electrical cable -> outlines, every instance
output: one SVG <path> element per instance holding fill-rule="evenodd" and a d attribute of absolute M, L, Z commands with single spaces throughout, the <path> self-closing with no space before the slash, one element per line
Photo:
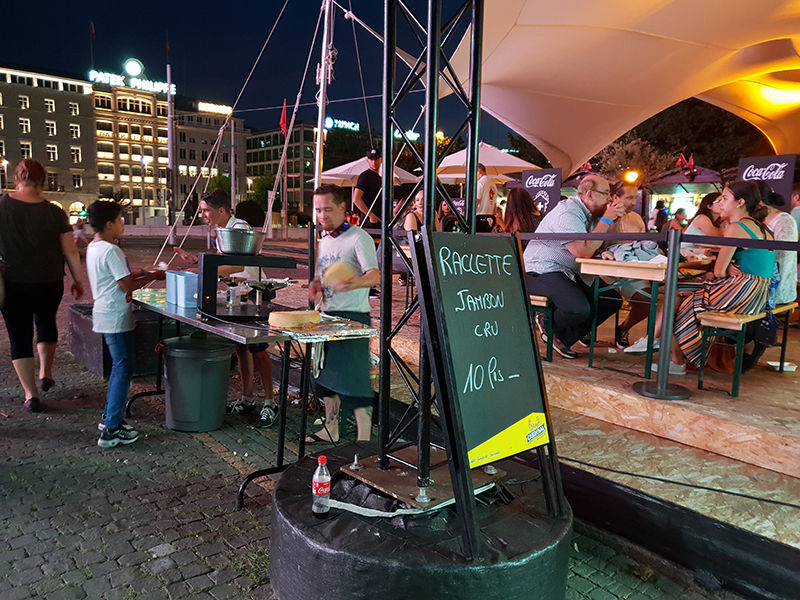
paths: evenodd
<path fill-rule="evenodd" d="M 714 492 L 757 501 L 791 508 L 800 509 L 800 505 L 740 493 L 727 490 L 682 482 L 660 477 L 640 474 L 623 471 L 597 465 L 576 459 L 563 456 L 559 456 L 559 460 L 573 462 L 580 465 L 596 469 L 621 475 L 629 476 L 671 484 L 684 487 Z"/>

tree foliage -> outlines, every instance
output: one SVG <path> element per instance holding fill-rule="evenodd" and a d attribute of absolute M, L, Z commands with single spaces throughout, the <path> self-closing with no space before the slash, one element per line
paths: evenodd
<path fill-rule="evenodd" d="M 465 146 L 463 139 L 459 137 L 454 142 L 452 148 L 447 150 L 452 138 L 444 136 L 441 138 L 437 138 L 436 148 L 437 158 L 441 158 L 446 153 L 448 155 L 462 150 Z M 410 148 L 406 147 L 402 152 L 396 162 L 396 166 L 404 169 L 412 173 L 421 166 Z M 418 141 L 412 143 L 418 154 L 424 159 L 424 142 Z M 403 148 L 403 144 L 399 143 L 397 150 L 398 152 Z"/>
<path fill-rule="evenodd" d="M 380 149 L 380 138 L 373 132 L 371 142 L 369 133 L 365 130 L 356 132 L 344 129 L 329 129 L 326 134 L 324 146 L 324 166 L 325 170 L 337 167 L 364 157 L 371 148 Z"/>
<path fill-rule="evenodd" d="M 614 179 L 620 179 L 627 171 L 632 170 L 639 173 L 639 180 L 644 181 L 673 167 L 676 160 L 671 156 L 661 152 L 655 148 L 648 142 L 637 137 L 631 132 L 611 143 L 592 159 L 598 163 L 598 171 Z"/>
<path fill-rule="evenodd" d="M 539 149 L 530 142 L 520 135 L 509 133 L 508 138 L 510 147 L 518 152 L 514 156 L 543 168 L 548 168 L 552 166 L 550 162 Z M 567 177 L 569 174 L 565 174 Z"/>
<path fill-rule="evenodd" d="M 261 208 L 266 211 L 268 207 L 269 192 L 273 190 L 275 179 L 275 175 L 267 175 L 253 179 L 251 189 L 248 198 L 258 203 Z M 273 204 L 273 212 L 280 212 L 282 205 L 279 192 Z"/>
<path fill-rule="evenodd" d="M 209 182 L 207 190 L 210 191 L 216 189 L 224 191 L 230 194 L 231 185 L 229 177 L 221 175 L 212 176 Z"/>

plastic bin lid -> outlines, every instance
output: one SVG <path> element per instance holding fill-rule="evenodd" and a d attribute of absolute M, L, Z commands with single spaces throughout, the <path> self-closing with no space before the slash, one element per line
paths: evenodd
<path fill-rule="evenodd" d="M 221 338 L 208 338 L 185 336 L 172 338 L 164 340 L 164 353 L 169 356 L 192 358 L 222 358 L 230 356 L 235 350 L 235 344 Z"/>

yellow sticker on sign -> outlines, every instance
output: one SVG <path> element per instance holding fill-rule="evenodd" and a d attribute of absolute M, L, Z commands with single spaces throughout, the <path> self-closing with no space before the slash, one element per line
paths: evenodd
<path fill-rule="evenodd" d="M 469 466 L 475 468 L 502 458 L 520 453 L 546 444 L 550 441 L 544 413 L 532 413 L 512 425 L 468 452 Z"/>

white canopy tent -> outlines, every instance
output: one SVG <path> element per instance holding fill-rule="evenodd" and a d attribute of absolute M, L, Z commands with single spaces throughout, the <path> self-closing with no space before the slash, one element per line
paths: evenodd
<path fill-rule="evenodd" d="M 346 187 L 354 187 L 361 173 L 369 169 L 366 157 L 354 161 L 325 171 L 321 175 L 321 180 L 323 183 L 334 184 Z M 399 167 L 394 166 L 394 177 L 395 185 L 410 183 L 416 183 L 420 178 Z M 383 176 L 383 163 L 380 169 L 381 176 Z"/>
<path fill-rule="evenodd" d="M 485 166 L 487 175 L 491 176 L 521 172 L 525 170 L 538 169 L 541 168 L 484 142 L 479 142 L 479 149 L 478 162 Z M 465 149 L 444 157 L 436 173 L 443 178 L 464 178 L 466 172 L 467 150 Z"/>
<path fill-rule="evenodd" d="M 617 137 L 667 107 L 694 96 L 721 107 L 751 122 L 765 133 L 778 153 L 800 153 L 800 2 L 793 0 L 602 0 L 587 2 L 579 0 L 492 0 L 485 13 L 482 79 L 482 108 L 535 144 L 553 164 L 570 174 Z M 469 82 L 468 31 L 451 61 L 465 88 Z"/>

